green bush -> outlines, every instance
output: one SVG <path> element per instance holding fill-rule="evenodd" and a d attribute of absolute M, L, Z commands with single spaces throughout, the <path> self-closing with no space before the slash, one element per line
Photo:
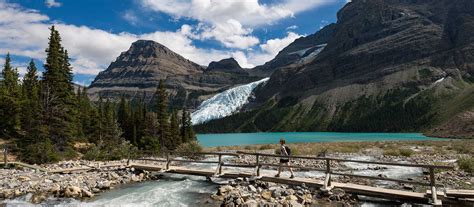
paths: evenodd
<path fill-rule="evenodd" d="M 471 173 L 471 174 L 474 173 L 474 158 L 470 157 L 462 157 L 457 160 L 457 165 L 458 163 L 459 168 L 466 172 Z"/>
<path fill-rule="evenodd" d="M 409 149 L 399 149 L 399 151 L 400 155 L 406 157 L 410 157 L 414 152 L 413 150 Z"/>
<path fill-rule="evenodd" d="M 33 144 L 27 146 L 22 155 L 22 160 L 23 160 L 29 163 L 34 163 L 38 164 L 45 163 L 49 163 L 56 162 L 60 160 L 60 156 L 59 155 L 54 148 L 54 147 L 50 140 L 49 139 L 44 142 L 37 143 Z"/>
<path fill-rule="evenodd" d="M 399 156 L 400 154 L 399 150 L 395 149 L 386 149 L 388 150 L 384 150 L 383 155 L 388 156 Z"/>

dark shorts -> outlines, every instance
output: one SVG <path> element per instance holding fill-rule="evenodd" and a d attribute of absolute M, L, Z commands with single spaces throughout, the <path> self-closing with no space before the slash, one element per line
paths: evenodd
<path fill-rule="evenodd" d="M 280 163 L 288 163 L 289 161 L 289 159 L 282 158 L 281 160 L 280 158 Z"/>

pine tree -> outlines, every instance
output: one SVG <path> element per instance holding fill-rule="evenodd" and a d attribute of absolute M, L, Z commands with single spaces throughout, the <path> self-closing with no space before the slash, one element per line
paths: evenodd
<path fill-rule="evenodd" d="M 132 144 L 136 144 L 133 140 L 133 130 L 134 126 L 133 125 L 133 121 L 131 113 L 132 113 L 131 108 L 129 101 L 125 99 L 126 98 L 122 96 L 118 105 L 117 116 L 119 125 L 123 131 L 124 132 L 123 137 L 127 140 L 129 140 Z"/>
<path fill-rule="evenodd" d="M 48 47 L 46 50 L 47 55 L 46 62 L 44 66 L 45 70 L 43 74 L 42 87 L 42 100 L 45 111 L 45 123 L 49 128 L 49 137 L 51 137 L 52 142 L 58 150 L 63 151 L 70 149 L 70 143 L 74 137 L 78 135 L 79 125 L 77 122 L 77 99 L 75 98 L 72 80 L 72 70 L 69 63 L 69 58 L 67 53 L 61 45 L 61 39 L 58 31 L 57 31 L 53 25 L 50 29 L 51 30 Z"/>
<path fill-rule="evenodd" d="M 156 112 L 157 114 L 159 126 L 159 132 L 160 142 L 166 149 L 170 149 L 174 147 L 173 146 L 171 139 L 172 139 L 170 132 L 170 128 L 168 112 L 168 95 L 164 86 L 163 81 L 160 81 L 155 96 L 156 96 L 157 104 Z"/>
<path fill-rule="evenodd" d="M 2 77 L 0 84 L 0 136 L 7 138 L 13 138 L 17 136 L 20 130 L 20 121 L 21 99 L 21 94 L 19 82 L 19 75 L 16 68 L 15 70 L 11 65 L 11 59 L 8 53 L 5 59 L 5 64 L 1 73 Z"/>
<path fill-rule="evenodd" d="M 156 113 L 151 112 L 146 115 L 144 123 L 145 128 L 144 131 L 144 135 L 142 139 L 141 140 L 141 149 L 149 151 L 158 152 L 161 150 L 161 144 L 159 131 L 160 129 Z"/>
<path fill-rule="evenodd" d="M 172 147 L 173 151 L 177 147 L 182 143 L 182 140 L 180 135 L 180 131 L 178 117 L 176 110 L 173 110 L 173 112 L 171 116 L 170 124 L 170 128 Z"/>
<path fill-rule="evenodd" d="M 24 136 L 21 140 L 19 144 L 25 146 L 37 142 L 38 133 L 36 130 L 36 125 L 40 124 L 41 116 L 41 109 L 39 95 L 39 83 L 36 65 L 32 59 L 27 68 L 27 72 L 23 78 L 22 91 L 22 96 L 23 100 L 21 118 L 21 127 L 24 132 Z"/>
<path fill-rule="evenodd" d="M 188 142 L 196 140 L 196 136 L 192 126 L 192 122 L 190 113 L 188 112 L 186 108 L 184 108 L 182 113 L 181 124 L 181 132 L 180 134 L 183 142 Z"/>

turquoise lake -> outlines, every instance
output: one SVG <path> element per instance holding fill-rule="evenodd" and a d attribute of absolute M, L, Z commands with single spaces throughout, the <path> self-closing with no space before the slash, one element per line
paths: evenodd
<path fill-rule="evenodd" d="M 263 144 L 277 143 L 281 138 L 285 139 L 287 143 L 316 142 L 344 142 L 367 141 L 385 141 L 422 140 L 443 140 L 443 139 L 427 137 L 420 133 L 349 133 L 327 132 L 275 132 L 273 133 L 236 133 L 214 134 L 198 134 L 197 137 L 200 143 L 205 147 L 228 146 L 242 145 Z"/>

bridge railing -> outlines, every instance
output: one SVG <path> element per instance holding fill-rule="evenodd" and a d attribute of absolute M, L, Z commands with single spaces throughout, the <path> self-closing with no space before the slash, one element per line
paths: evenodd
<path fill-rule="evenodd" d="M 453 169 L 453 166 L 439 165 L 433 165 L 419 164 L 386 162 L 374 161 L 356 160 L 336 158 L 312 156 L 286 156 L 274 154 L 257 153 L 238 151 L 236 153 L 222 152 L 165 152 L 160 154 L 160 158 L 152 158 L 148 157 L 135 158 L 134 160 L 161 162 L 166 163 L 165 170 L 169 170 L 172 162 L 201 163 L 206 163 L 217 164 L 215 175 L 222 175 L 222 167 L 251 168 L 255 168 L 254 175 L 258 177 L 261 176 L 261 171 L 262 167 L 279 167 L 281 164 L 262 162 L 264 157 L 279 158 L 288 158 L 291 160 L 297 159 L 316 160 L 323 161 L 325 164 L 325 168 L 320 168 L 297 165 L 286 165 L 282 167 L 287 167 L 324 172 L 325 174 L 324 186 L 320 189 L 328 191 L 332 189 L 331 182 L 331 176 L 335 175 L 338 176 L 354 177 L 366 179 L 387 181 L 431 187 L 431 197 L 433 205 L 441 203 L 437 196 L 437 191 L 436 187 L 441 187 L 443 186 L 436 183 L 435 172 L 436 169 Z M 349 162 L 366 164 L 392 166 L 396 166 L 420 168 L 428 169 L 429 173 L 429 182 L 424 182 L 409 180 L 405 180 L 394 178 L 362 175 L 339 172 L 331 169 L 331 162 Z M 222 156 L 232 156 L 237 157 L 242 155 L 251 156 L 255 156 L 255 162 L 250 164 L 230 163 L 223 162 Z M 218 156 L 218 161 L 194 159 L 172 158 L 172 156 L 194 157 L 205 156 Z"/>
<path fill-rule="evenodd" d="M 261 157 L 287 158 L 292 159 L 299 159 L 318 160 L 323 161 L 327 164 L 325 169 L 319 168 L 315 168 L 297 165 L 283 166 L 286 167 L 297 168 L 302 169 L 325 172 L 326 176 L 325 177 L 324 186 L 321 188 L 324 190 L 331 190 L 331 175 L 334 175 L 350 177 L 355 177 L 374 180 L 380 180 L 411 184 L 416 185 L 427 186 L 431 187 L 432 202 L 435 204 L 441 203 L 437 197 L 437 192 L 436 187 L 443 186 L 436 183 L 435 172 L 436 169 L 453 169 L 453 166 L 439 165 L 413 164 L 411 163 L 398 163 L 388 162 L 372 161 L 356 160 L 336 158 L 327 157 L 297 156 L 287 156 L 272 154 L 241 152 L 239 150 L 238 154 L 252 155 L 256 157 L 256 175 L 260 177 L 260 169 L 264 166 L 272 166 L 276 167 L 281 165 L 277 164 L 269 163 L 263 163 L 259 161 Z M 331 169 L 331 162 L 348 162 L 378 165 L 393 166 L 412 167 L 428 169 L 429 173 L 429 182 L 423 182 L 408 180 L 375 176 L 370 176 L 353 174 L 337 172 Z"/>

